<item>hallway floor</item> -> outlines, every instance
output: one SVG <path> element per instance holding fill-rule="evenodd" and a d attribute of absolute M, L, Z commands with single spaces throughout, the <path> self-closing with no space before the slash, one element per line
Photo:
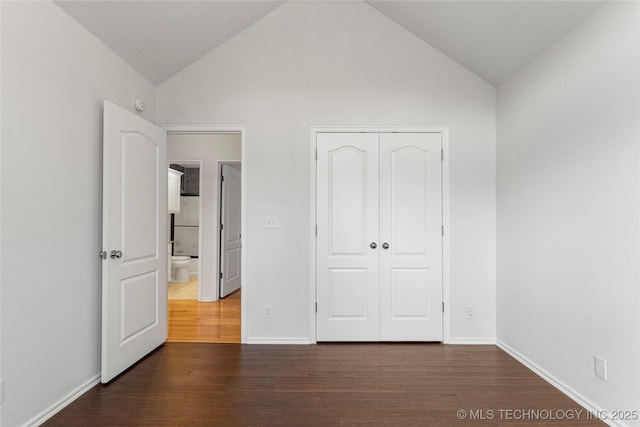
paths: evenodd
<path fill-rule="evenodd" d="M 190 275 L 190 282 L 168 282 L 168 300 L 197 300 L 198 296 L 198 275 Z"/>
<path fill-rule="evenodd" d="M 196 300 L 178 299 L 168 299 L 168 337 L 167 342 L 223 343 L 240 343 L 241 325 L 241 289 L 224 298 L 214 302 L 201 302 Z"/>

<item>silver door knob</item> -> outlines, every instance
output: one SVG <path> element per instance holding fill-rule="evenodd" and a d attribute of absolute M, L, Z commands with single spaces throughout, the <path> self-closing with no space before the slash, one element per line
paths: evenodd
<path fill-rule="evenodd" d="M 371 242 L 369 246 L 370 246 L 371 249 L 375 249 L 377 248 L 377 244 L 375 242 Z"/>
<path fill-rule="evenodd" d="M 118 259 L 122 257 L 122 252 L 118 250 L 112 250 L 110 253 L 110 257 L 113 259 Z"/>
<path fill-rule="evenodd" d="M 389 248 L 389 244 L 386 242 L 385 242 L 381 245 L 383 249 L 387 249 Z"/>

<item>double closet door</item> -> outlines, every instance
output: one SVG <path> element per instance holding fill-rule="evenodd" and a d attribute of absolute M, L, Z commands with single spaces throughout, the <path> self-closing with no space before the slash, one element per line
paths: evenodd
<path fill-rule="evenodd" d="M 397 133 L 317 133 L 317 226 L 317 341 L 442 341 L 442 133 Z"/>

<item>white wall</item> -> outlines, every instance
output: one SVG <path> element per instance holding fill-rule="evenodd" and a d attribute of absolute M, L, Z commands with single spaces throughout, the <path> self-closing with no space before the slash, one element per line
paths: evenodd
<path fill-rule="evenodd" d="M 640 210 L 639 174 L 640 108 L 640 28 L 638 2 L 611 2 L 498 89 L 498 176 L 498 259 L 498 339 L 590 403 L 608 410 L 640 410 L 640 297 L 638 261 L 640 254 L 639 226 Z M 593 355 L 605 358 L 608 364 L 608 380 L 604 381 L 594 376 Z"/>
<path fill-rule="evenodd" d="M 191 261 L 190 265 L 188 270 L 190 275 L 197 275 L 199 271 L 199 259 L 192 258 Z"/>
<path fill-rule="evenodd" d="M 241 123 L 247 125 L 245 161 L 247 230 L 244 236 L 248 255 L 246 280 L 249 292 L 247 336 L 249 340 L 308 340 L 310 336 L 310 187 L 310 127 L 316 125 L 449 125 L 451 149 L 451 336 L 455 339 L 495 339 L 495 88 L 397 25 L 363 2 L 288 2 L 160 86 L 156 92 L 158 123 Z M 264 230 L 264 216 L 279 216 L 281 229 Z M 266 303 L 273 307 L 273 320 L 265 321 L 262 315 Z M 465 320 L 465 306 L 475 308 L 475 320 Z"/>
<path fill-rule="evenodd" d="M 241 138 L 239 134 L 168 134 L 168 158 L 170 162 L 179 163 L 186 160 L 203 160 L 203 186 L 200 190 L 203 204 L 202 254 L 198 254 L 203 276 L 199 277 L 200 283 L 200 300 L 211 301 L 217 299 L 217 285 L 218 281 L 216 277 L 219 241 L 217 228 L 219 213 L 218 201 L 219 197 L 218 178 L 218 161 L 241 161 Z"/>
<path fill-rule="evenodd" d="M 101 106 L 104 98 L 128 107 L 133 96 L 145 99 L 148 109 L 144 116 L 153 120 L 154 87 L 51 2 L 2 2 L 2 160 L 0 178 L 2 185 L 1 239 L 2 327 L 1 348 L 2 376 L 6 381 L 6 400 L 2 406 L 2 425 L 13 427 L 36 421 L 40 414 L 81 386 L 95 380 L 100 371 L 100 285 L 101 262 L 98 256 L 101 239 Z M 33 259 L 38 260 L 38 268 L 33 268 Z"/>

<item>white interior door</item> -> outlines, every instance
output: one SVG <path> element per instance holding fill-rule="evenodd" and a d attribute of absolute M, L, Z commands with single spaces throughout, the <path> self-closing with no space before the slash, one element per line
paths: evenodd
<path fill-rule="evenodd" d="M 167 238 L 166 234 L 167 202 L 167 177 L 166 132 L 145 120 L 106 100 L 104 104 L 103 167 L 103 250 L 106 254 L 102 271 L 102 383 L 108 382 L 165 341 L 167 336 Z"/>
<path fill-rule="evenodd" d="M 442 341 L 442 196 L 441 133 L 318 133 L 317 138 L 317 337 L 318 341 Z"/>
<path fill-rule="evenodd" d="M 318 158 L 317 163 L 317 220 L 318 224 L 317 251 L 317 340 L 322 341 L 375 341 L 379 339 L 379 302 L 378 263 L 379 252 L 378 237 L 378 135 L 362 133 L 345 134 L 337 133 L 319 133 L 317 139 Z"/>
<path fill-rule="evenodd" d="M 232 166 L 224 164 L 222 168 L 221 202 L 221 257 L 220 264 L 221 268 L 220 281 L 220 297 L 223 298 L 241 287 L 241 178 L 240 165 L 234 165 Z"/>
<path fill-rule="evenodd" d="M 441 154 L 441 133 L 381 133 L 380 138 L 380 265 L 380 340 L 385 341 L 442 341 L 442 195 Z"/>

